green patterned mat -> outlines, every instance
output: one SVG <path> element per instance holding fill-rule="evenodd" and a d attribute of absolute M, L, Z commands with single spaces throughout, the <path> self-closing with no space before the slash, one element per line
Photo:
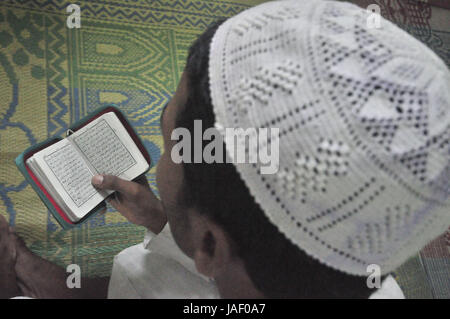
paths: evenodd
<path fill-rule="evenodd" d="M 104 103 L 115 103 L 125 112 L 144 142 L 155 163 L 159 158 L 162 146 L 159 124 L 160 110 L 174 92 L 185 63 L 189 45 L 205 27 L 217 19 L 231 16 L 261 1 L 114 0 L 77 1 L 81 8 L 81 29 L 66 28 L 66 8 L 73 1 L 57 0 L 52 1 L 32 0 L 2 0 L 0 6 L 0 212 L 6 217 L 35 253 L 61 265 L 75 263 L 81 266 L 83 275 L 109 276 L 114 255 L 123 249 L 142 240 L 145 229 L 128 224 L 117 212 L 109 211 L 105 216 L 97 216 L 81 227 L 68 231 L 62 230 L 14 165 L 14 158 L 27 147 L 51 136 L 63 134 L 69 125 Z M 146 176 L 155 190 L 155 167 Z"/>

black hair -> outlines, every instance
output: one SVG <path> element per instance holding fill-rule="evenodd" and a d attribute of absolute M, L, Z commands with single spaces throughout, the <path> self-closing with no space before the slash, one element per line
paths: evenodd
<path fill-rule="evenodd" d="M 232 163 L 215 163 L 209 164 L 203 163 L 183 163 L 184 178 L 180 202 L 185 207 L 195 207 L 201 214 L 205 214 L 222 227 L 235 243 L 234 251 L 243 261 L 248 274 L 257 289 L 269 298 L 367 298 L 371 292 L 367 285 L 364 277 L 352 276 L 326 266 L 309 256 L 285 237 L 267 218 L 260 206 L 256 204 Z M 176 121 L 176 127 L 186 127 L 193 137 L 195 120 L 202 120 L 202 130 L 214 127 L 215 119 L 210 94 L 208 69 L 210 41 L 222 21 L 212 25 L 194 42 L 189 51 L 186 68 L 188 87 L 186 106 L 179 111 Z"/>

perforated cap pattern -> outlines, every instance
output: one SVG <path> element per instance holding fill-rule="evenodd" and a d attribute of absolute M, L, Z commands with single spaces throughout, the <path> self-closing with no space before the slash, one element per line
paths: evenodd
<path fill-rule="evenodd" d="M 367 28 L 367 11 L 348 3 L 314 0 L 269 2 L 247 10 L 228 20 L 218 28 L 211 45 L 209 70 L 211 94 L 218 128 L 280 127 L 280 167 L 277 174 L 262 175 L 259 164 L 235 164 L 252 195 L 271 221 L 289 239 L 312 256 L 331 267 L 351 274 L 366 275 L 367 266 L 374 263 L 380 265 L 382 273 L 390 272 L 444 231 L 450 225 L 449 176 L 450 72 L 442 61 L 427 47 L 388 21 L 382 18 L 380 28 Z"/>

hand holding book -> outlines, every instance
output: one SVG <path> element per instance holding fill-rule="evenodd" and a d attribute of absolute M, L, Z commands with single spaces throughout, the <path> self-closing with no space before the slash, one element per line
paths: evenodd
<path fill-rule="evenodd" d="M 150 169 L 151 159 L 144 145 L 122 112 L 115 105 L 107 105 L 89 114 L 72 125 L 67 132 L 65 138 L 53 137 L 36 145 L 29 147 L 16 158 L 16 165 L 50 211 L 63 228 L 68 229 L 82 223 L 95 213 L 105 209 L 105 199 L 115 196 L 115 190 L 105 190 L 93 187 L 91 180 L 93 176 L 98 175 L 116 176 L 125 181 L 130 181 L 143 176 Z M 130 212 L 126 217 L 133 222 L 146 226 L 147 222 L 146 218 L 132 218 L 131 213 L 134 207 L 120 206 L 120 212 Z M 150 190 L 147 183 L 147 201 L 153 203 L 158 211 L 157 199 Z M 131 198 L 126 189 L 121 189 L 117 197 Z M 136 212 L 137 216 L 144 216 Z M 132 185 L 131 190 L 136 190 Z"/>
<path fill-rule="evenodd" d="M 106 200 L 129 221 L 137 225 L 144 226 L 157 235 L 163 228 L 167 222 L 167 218 L 162 208 L 161 203 L 152 192 L 144 175 L 133 181 L 127 181 L 116 176 L 108 175 L 95 175 L 92 179 L 93 186 L 100 190 L 110 190 L 117 191 Z"/>

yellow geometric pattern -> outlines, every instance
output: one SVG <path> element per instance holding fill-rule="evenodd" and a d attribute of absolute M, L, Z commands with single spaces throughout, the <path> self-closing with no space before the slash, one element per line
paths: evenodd
<path fill-rule="evenodd" d="M 252 5 L 264 1 L 176 0 L 135 1 L 119 0 L 104 0 L 77 1 L 81 8 L 81 29 L 68 29 L 66 7 L 74 1 L 66 0 L 41 1 L 2 0 L 0 7 L 0 214 L 6 217 L 35 253 L 61 265 L 79 264 L 84 276 L 106 276 L 110 274 L 113 256 L 121 250 L 142 240 L 145 229 L 130 224 L 120 215 L 110 209 L 104 216 L 95 216 L 80 227 L 66 231 L 62 230 L 15 166 L 14 159 L 27 147 L 55 135 L 62 135 L 70 125 L 104 103 L 116 103 L 126 115 L 142 139 L 155 164 L 159 158 L 163 146 L 159 124 L 160 110 L 173 94 L 184 67 L 188 49 L 193 40 L 213 21 L 234 15 Z M 155 186 L 155 165 L 146 176 L 157 194 Z"/>

